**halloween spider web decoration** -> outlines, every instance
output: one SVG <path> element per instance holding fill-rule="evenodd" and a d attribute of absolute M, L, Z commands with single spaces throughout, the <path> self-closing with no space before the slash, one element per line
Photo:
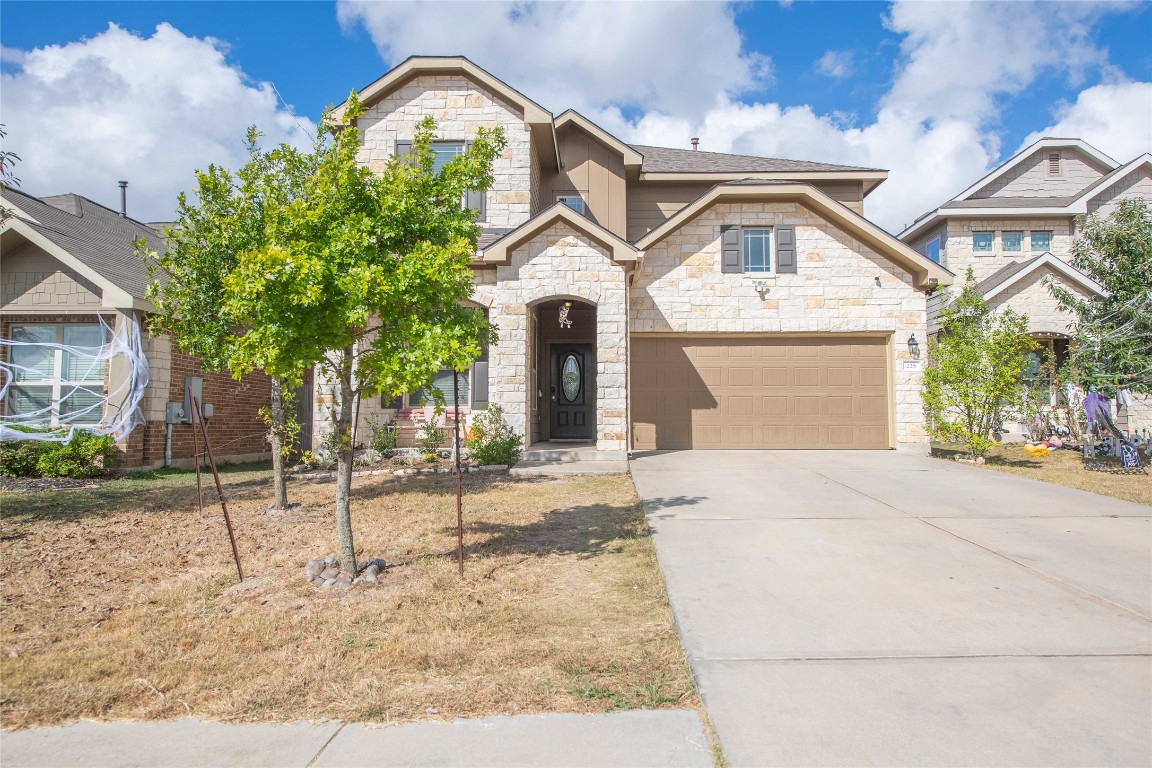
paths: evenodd
<path fill-rule="evenodd" d="M 59 383 L 60 397 L 46 406 L 23 413 L 5 413 L 0 422 L 0 440 L 10 441 L 25 440 L 69 442 L 78 430 L 98 435 L 110 435 L 119 443 L 137 426 L 145 422 L 140 406 L 149 378 L 149 366 L 142 347 L 139 321 L 134 316 L 115 333 L 99 316 L 101 338 L 105 341 L 99 346 L 86 346 L 28 339 L 0 339 L 0 347 L 5 348 L 4 362 L 0 362 L 0 401 L 8 402 L 11 387 L 55 385 L 53 379 L 44 379 L 42 371 L 14 362 L 14 349 L 25 349 L 43 354 L 64 356 L 72 381 Z M 109 361 L 122 356 L 128 362 L 128 375 L 122 378 L 114 390 L 104 393 L 105 374 Z M 100 384 L 81 384 L 89 376 L 97 376 Z M 115 411 L 110 420 L 103 419 L 109 410 Z M 112 409 L 106 408 L 110 404 L 120 404 Z"/>

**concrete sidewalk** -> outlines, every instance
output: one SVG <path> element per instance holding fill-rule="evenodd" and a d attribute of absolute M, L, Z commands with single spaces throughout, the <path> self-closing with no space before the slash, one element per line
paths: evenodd
<path fill-rule="evenodd" d="M 591 715 L 500 716 L 447 722 L 424 722 L 382 727 L 343 723 L 225 724 L 189 719 L 159 722 L 82 722 L 62 727 L 3 733 L 0 742 L 0 762 L 6 768 L 55 768 L 59 766 L 90 766 L 94 768 L 210 768 L 240 766 L 247 768 L 327 768 L 350 766 L 499 766 L 508 768 L 544 766 L 677 766 L 711 768 L 712 758 L 699 715 L 694 711 L 653 710 Z"/>

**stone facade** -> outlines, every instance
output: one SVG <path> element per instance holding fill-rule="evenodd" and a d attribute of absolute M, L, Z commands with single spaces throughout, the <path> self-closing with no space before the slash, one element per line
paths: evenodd
<path fill-rule="evenodd" d="M 633 332 L 858 334 L 879 332 L 890 335 L 895 360 L 909 359 L 904 342 L 913 333 L 923 343 L 926 338 L 926 296 L 914 287 L 910 276 L 887 259 L 796 202 L 716 204 L 648 250 L 631 291 L 631 324 Z M 724 274 L 720 267 L 720 225 L 796 226 L 797 274 L 762 275 Z M 926 441 L 921 395 L 922 372 L 893 371 L 896 443 L 922 443 Z M 752 280 L 765 280 L 768 288 L 761 297 Z"/>
<path fill-rule="evenodd" d="M 494 183 L 487 193 L 485 215 L 481 224 L 490 227 L 514 227 L 527 221 L 531 214 L 532 151 L 530 130 L 525 125 L 523 112 L 467 78 L 456 75 L 422 75 L 414 78 L 367 109 L 357 122 L 363 133 L 363 147 L 358 156 L 359 162 L 377 171 L 395 154 L 396 141 L 410 141 L 420 121 L 429 115 L 437 122 L 436 139 L 451 141 L 467 141 L 473 139 L 480 128 L 503 127 L 507 144 L 505 149 L 493 164 Z"/>
<path fill-rule="evenodd" d="M 1065 261 L 1069 261 L 1075 234 L 1073 217 L 1059 217 L 1027 219 L 984 218 L 965 219 L 953 218 L 948 220 L 948 238 L 942 264 L 955 274 L 958 282 L 963 282 L 968 267 L 972 268 L 977 280 L 982 280 L 1014 261 L 1019 262 L 1042 255 L 1043 251 L 1031 251 L 1031 235 L 1032 231 L 1051 232 L 1050 252 Z M 976 253 L 973 249 L 972 235 L 978 232 L 993 232 L 993 249 L 991 253 Z M 1023 233 L 1022 250 L 1013 252 L 1003 251 L 1002 233 L 1006 231 Z"/>
<path fill-rule="evenodd" d="M 533 370 L 530 326 L 533 306 L 550 299 L 575 299 L 596 307 L 595 354 L 596 360 L 595 385 L 596 447 L 602 451 L 627 451 L 627 342 L 628 324 L 624 268 L 613 262 L 604 248 L 562 223 L 543 231 L 512 252 L 509 265 L 496 267 L 495 275 L 482 280 L 476 287 L 476 300 L 489 308 L 490 320 L 498 327 L 499 341 L 490 351 L 490 400 L 501 405 L 510 423 L 528 438 L 533 400 L 530 378 Z"/>
<path fill-rule="evenodd" d="M 1057 281 L 1081 298 L 1090 298 L 1089 294 L 1076 284 L 1070 282 L 1052 269 L 1046 267 L 1037 270 L 1010 285 L 989 300 L 990 309 L 997 310 L 1010 307 L 1014 312 L 1028 316 L 1028 329 L 1030 333 L 1070 335 L 1074 316 L 1061 310 L 1045 283 L 1045 279 L 1049 277 Z"/>

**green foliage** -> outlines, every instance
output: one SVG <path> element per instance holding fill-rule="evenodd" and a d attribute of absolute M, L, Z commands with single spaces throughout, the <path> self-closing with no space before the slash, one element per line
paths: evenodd
<path fill-rule="evenodd" d="M 969 270 L 962 290 L 957 298 L 946 306 L 940 317 L 941 331 L 928 344 L 928 366 L 924 375 L 923 400 L 932 436 L 939 440 L 962 443 L 972 455 L 983 456 L 993 443 L 989 433 L 1000 421 L 1024 412 L 1028 397 L 1022 376 L 1029 363 L 1027 353 L 1038 346 L 1027 335 L 1027 318 L 1009 310 L 993 313 L 979 293 L 973 273 Z"/>
<path fill-rule="evenodd" d="M 446 431 L 437 425 L 434 418 L 428 418 L 420 425 L 419 442 L 419 446 L 422 453 L 426 456 L 430 454 L 436 457 L 436 451 L 445 445 L 446 439 Z"/>
<path fill-rule="evenodd" d="M 97 475 L 116 454 L 116 444 L 110 435 L 96 435 L 78 429 L 67 443 L 31 440 L 17 441 L 7 441 L 0 443 L 0 475 L 12 477 L 56 477 L 85 478 Z"/>
<path fill-rule="evenodd" d="M 371 442 L 371 448 L 385 458 L 390 457 L 396 449 L 399 435 L 399 427 L 394 419 L 385 420 L 376 414 L 367 416 L 366 422 L 372 433 Z"/>
<path fill-rule="evenodd" d="M 1152 393 L 1152 212 L 1143 198 L 1122 199 L 1110 216 L 1103 219 L 1094 214 L 1078 221 L 1079 234 L 1074 245 L 1072 265 L 1102 285 L 1108 295 L 1085 299 L 1049 278 L 1048 287 L 1062 307 L 1076 316 L 1073 345 L 1066 365 L 1070 378 L 1085 386 L 1092 384 L 1113 395 L 1117 384 L 1127 384 L 1135 392 Z"/>
<path fill-rule="evenodd" d="M 501 407 L 492 403 L 487 409 L 474 417 L 472 426 L 469 430 L 466 444 L 471 458 L 482 465 L 514 465 L 519 461 L 522 454 L 523 439 L 512 427 L 504 417 Z"/>

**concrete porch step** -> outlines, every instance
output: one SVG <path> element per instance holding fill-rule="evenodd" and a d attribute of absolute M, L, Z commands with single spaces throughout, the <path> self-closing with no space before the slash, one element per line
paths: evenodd
<path fill-rule="evenodd" d="M 534 444 L 524 451 L 520 463 L 563 463 L 609 461 L 627 461 L 627 455 L 626 451 L 597 451 L 593 443 L 579 443 L 571 444 L 546 442 Z"/>

